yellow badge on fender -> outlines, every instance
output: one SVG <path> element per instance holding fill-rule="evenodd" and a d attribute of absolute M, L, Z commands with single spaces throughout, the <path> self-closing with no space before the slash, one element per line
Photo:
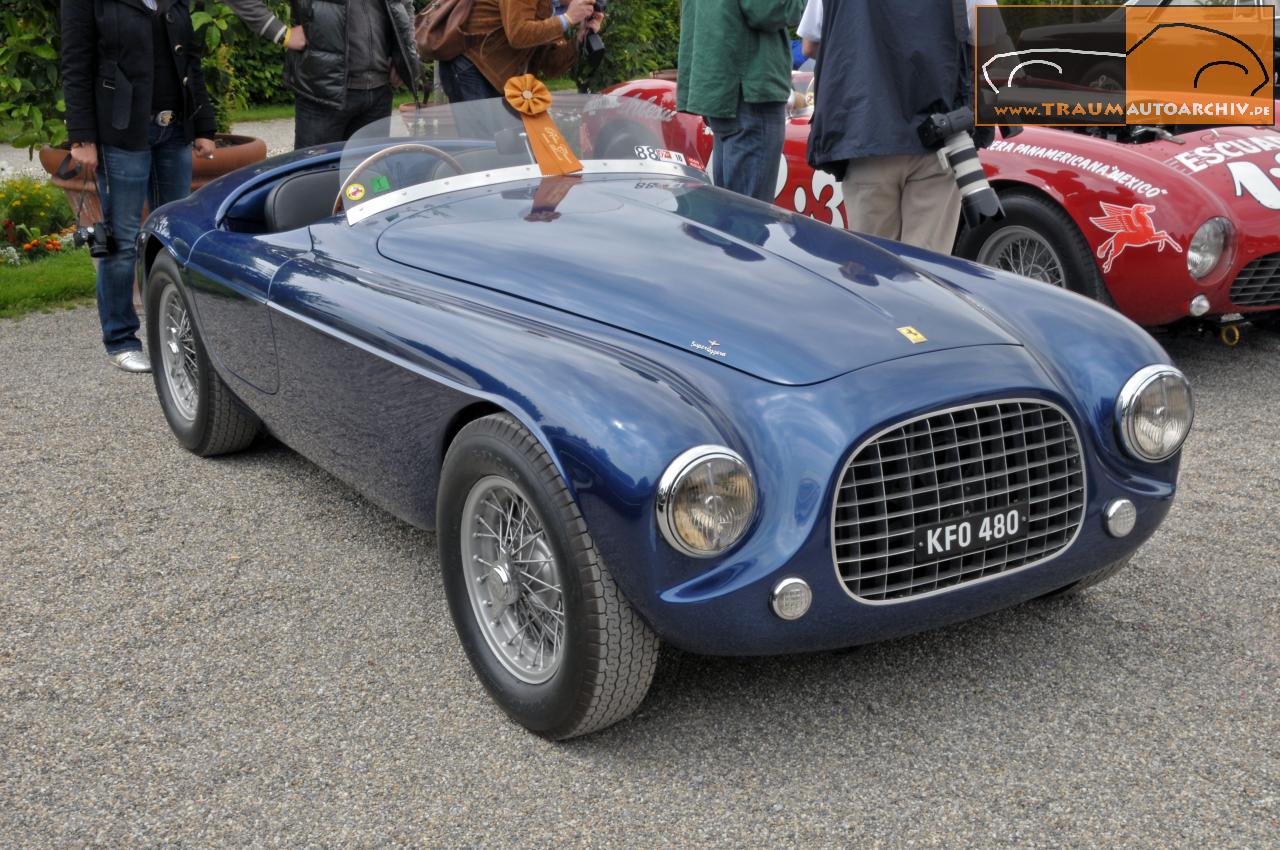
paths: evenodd
<path fill-rule="evenodd" d="M 354 183 L 348 186 L 345 193 L 347 199 L 354 202 L 361 200 L 365 194 L 365 188 L 362 184 Z"/>
<path fill-rule="evenodd" d="M 910 326 L 898 327 L 897 331 L 901 334 L 908 340 L 914 344 L 919 344 L 928 340 L 923 334 L 913 327 Z"/>

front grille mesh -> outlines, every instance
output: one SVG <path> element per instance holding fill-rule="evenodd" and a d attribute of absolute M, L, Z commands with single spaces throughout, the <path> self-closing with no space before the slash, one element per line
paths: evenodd
<path fill-rule="evenodd" d="M 1280 252 L 1257 258 L 1244 267 L 1231 286 L 1230 293 L 1231 302 L 1237 306 L 1280 306 Z"/>
<path fill-rule="evenodd" d="M 898 600 L 954 586 L 1044 560 L 1068 546 L 1083 518 L 1085 493 L 1084 474 L 1076 430 L 1061 409 L 1037 401 L 1017 400 L 962 407 L 911 420 L 862 446 L 846 466 L 837 492 L 833 521 L 834 558 L 838 574 L 851 595 L 869 601 Z M 1027 533 L 1022 539 L 956 555 L 916 558 L 915 529 L 999 509 L 1015 507 L 1026 511 Z"/>

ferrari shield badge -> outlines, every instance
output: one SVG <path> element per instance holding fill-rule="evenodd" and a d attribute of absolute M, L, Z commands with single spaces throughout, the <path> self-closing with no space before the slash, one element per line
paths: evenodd
<path fill-rule="evenodd" d="M 1109 273 L 1116 259 L 1127 247 L 1140 247 L 1154 244 L 1160 252 L 1166 244 L 1180 254 L 1183 250 L 1165 230 L 1156 230 L 1150 214 L 1157 209 L 1152 205 L 1141 203 L 1126 207 L 1101 201 L 1102 216 L 1089 218 L 1091 223 L 1112 234 L 1097 248 L 1097 257 L 1104 261 L 1103 272 Z"/>
<path fill-rule="evenodd" d="M 927 341 L 927 337 L 912 326 L 897 327 L 897 331 L 913 344 L 918 344 Z"/>

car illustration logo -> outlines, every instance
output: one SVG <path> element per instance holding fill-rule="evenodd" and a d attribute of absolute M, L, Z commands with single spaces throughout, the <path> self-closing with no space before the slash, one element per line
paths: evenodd
<path fill-rule="evenodd" d="M 927 341 L 927 337 L 915 328 L 911 326 L 905 326 L 895 329 L 913 344 L 918 344 Z"/>
<path fill-rule="evenodd" d="M 1160 252 L 1167 244 L 1180 254 L 1183 250 L 1165 230 L 1156 230 L 1150 214 L 1157 209 L 1152 205 L 1139 203 L 1129 208 L 1101 201 L 1102 216 L 1089 218 L 1090 222 L 1101 229 L 1113 234 L 1097 248 L 1097 257 L 1104 261 L 1103 271 L 1109 273 L 1115 260 L 1127 247 L 1141 247 L 1154 244 Z"/>

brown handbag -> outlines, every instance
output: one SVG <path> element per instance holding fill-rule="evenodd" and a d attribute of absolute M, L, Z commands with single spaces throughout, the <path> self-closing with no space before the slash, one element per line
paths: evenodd
<path fill-rule="evenodd" d="M 470 16 L 475 0 L 433 0 L 417 14 L 414 23 L 416 45 L 421 58 L 426 61 L 449 61 L 462 54 L 466 47 L 465 25 Z"/>

